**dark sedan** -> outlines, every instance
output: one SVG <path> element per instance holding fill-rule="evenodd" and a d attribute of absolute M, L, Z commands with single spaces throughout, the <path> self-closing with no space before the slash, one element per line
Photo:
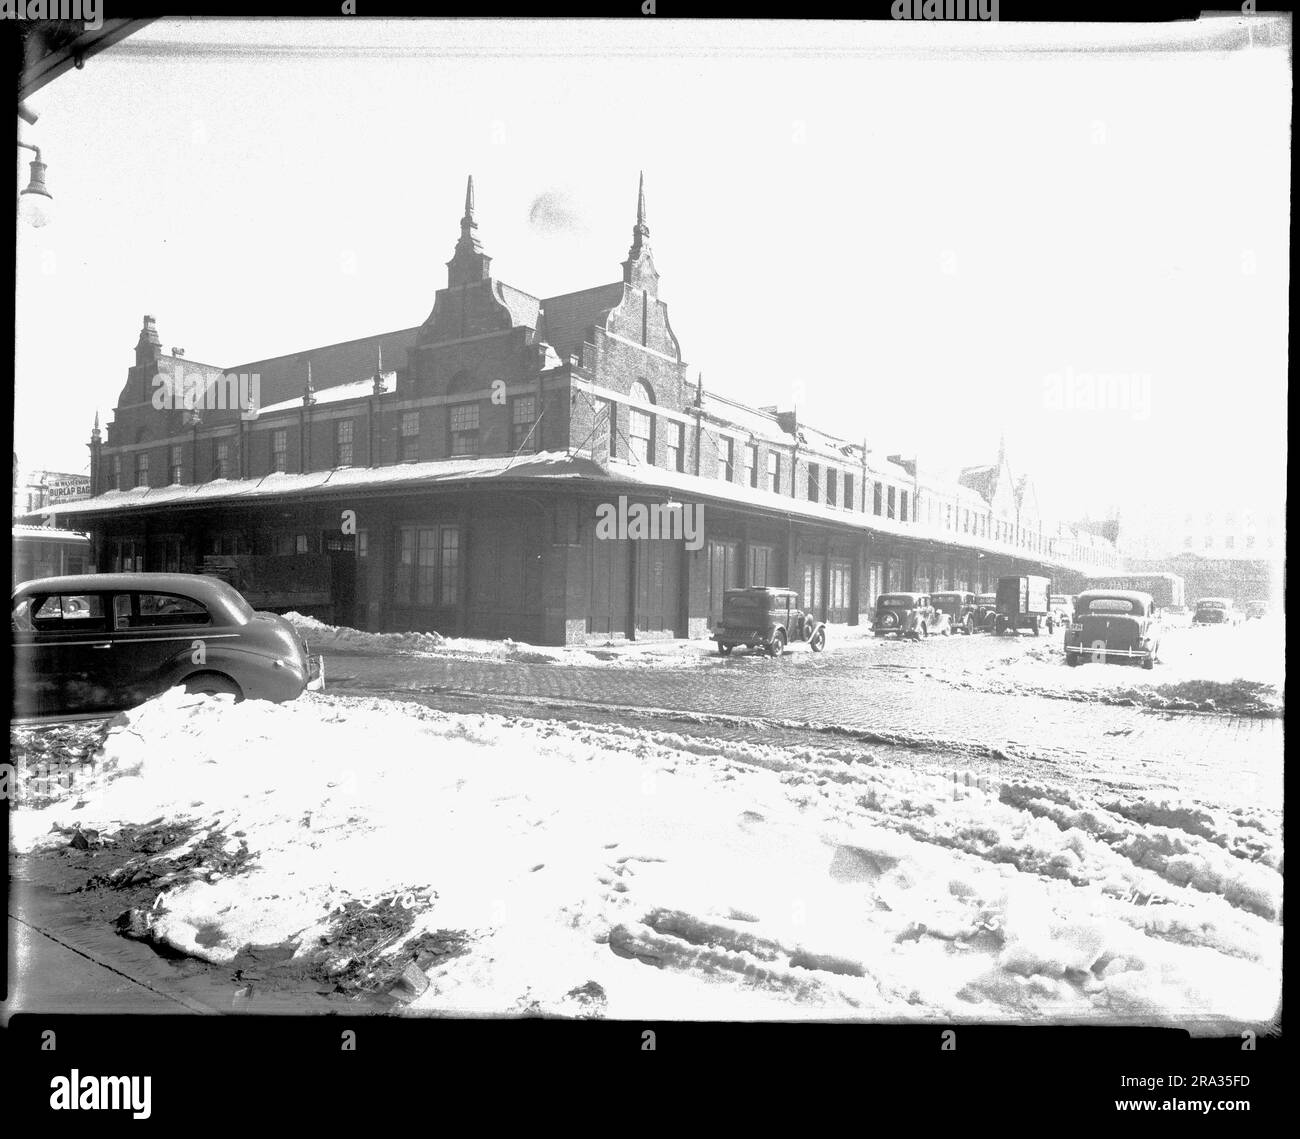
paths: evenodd
<path fill-rule="evenodd" d="M 1075 600 L 1073 619 L 1065 634 L 1064 649 L 1067 664 L 1073 666 L 1088 661 L 1139 662 L 1144 669 L 1152 669 L 1158 658 L 1161 630 L 1152 595 L 1137 591 L 1099 589 L 1082 592 Z"/>
<path fill-rule="evenodd" d="M 135 706 L 178 684 L 195 693 L 228 693 L 238 699 L 290 700 L 323 683 L 321 659 L 312 657 L 298 632 L 281 617 L 254 611 L 236 589 L 216 577 L 186 574 L 120 573 L 46 578 L 18 585 L 11 597 L 15 717 L 104 714 Z"/>

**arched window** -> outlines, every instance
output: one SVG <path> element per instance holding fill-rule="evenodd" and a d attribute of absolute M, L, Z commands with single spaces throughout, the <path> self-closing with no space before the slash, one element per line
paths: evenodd
<path fill-rule="evenodd" d="M 631 398 L 638 401 L 652 405 L 656 403 L 653 391 L 649 385 L 644 380 L 638 379 L 633 383 L 630 394 Z"/>

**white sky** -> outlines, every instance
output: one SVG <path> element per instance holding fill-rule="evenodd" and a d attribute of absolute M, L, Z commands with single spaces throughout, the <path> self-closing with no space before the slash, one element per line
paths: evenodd
<path fill-rule="evenodd" d="M 802 383 L 802 415 L 829 430 L 944 467 L 991 461 L 1003 430 L 1015 471 L 1034 475 L 1044 511 L 1057 518 L 1142 502 L 1178 512 L 1207 498 L 1271 503 L 1284 494 L 1291 78 L 1286 50 L 1095 51 L 1099 36 L 1142 41 L 1148 30 L 814 23 L 332 21 L 312 23 L 160 21 L 59 79 L 29 101 L 42 117 L 19 134 L 42 148 L 57 212 L 47 228 L 19 227 L 15 440 L 22 466 L 85 471 L 93 411 L 107 419 L 130 366 L 142 313 L 155 314 L 163 343 L 225 366 L 421 323 L 446 279 L 469 171 L 475 175 L 479 233 L 499 278 L 541 297 L 616 280 L 631 237 L 638 170 L 645 169 L 651 242 L 682 353 L 710 388 L 751 403 L 788 405 Z M 1149 412 L 1052 407 L 1047 377 L 1101 373 L 1149 378 Z M 1095 50 L 971 52 L 971 44 L 1014 46 L 1042 37 Z"/>

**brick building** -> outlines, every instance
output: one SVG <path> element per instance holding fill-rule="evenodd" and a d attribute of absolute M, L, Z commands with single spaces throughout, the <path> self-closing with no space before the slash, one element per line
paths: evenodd
<path fill-rule="evenodd" d="M 742 584 L 793 585 L 812 609 L 831 621 L 857 622 L 883 590 L 991 587 L 1002 572 L 1042 572 L 1073 593 L 1085 572 L 1116 563 L 1113 545 L 1080 558 L 1069 531 L 1045 522 L 1028 480 L 1012 478 L 1003 447 L 997 463 L 946 481 L 912 461 L 817 429 L 791 411 L 749 407 L 692 381 L 660 291 L 641 185 L 631 243 L 619 280 L 562 296 L 540 298 L 496 278 L 478 235 L 472 178 L 447 281 L 423 325 L 230 368 L 164 353 L 154 321 L 146 316 L 108 434 L 91 433 L 93 498 L 52 510 L 92 534 L 98 568 L 262 573 L 323 563 L 322 576 L 297 599 L 283 581 L 262 600 L 345 624 L 567 644 L 591 638 L 703 635 L 720 612 L 723 589 Z M 697 543 L 678 536 L 601 538 L 597 510 L 622 499 L 678 517 L 702 507 L 703 531 Z M 164 395 L 183 390 L 201 393 L 197 407 Z M 236 395 L 256 390 L 257 408 L 241 406 Z"/>

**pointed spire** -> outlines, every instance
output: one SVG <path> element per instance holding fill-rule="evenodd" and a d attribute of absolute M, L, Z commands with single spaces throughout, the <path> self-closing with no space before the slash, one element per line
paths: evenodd
<path fill-rule="evenodd" d="M 92 444 L 100 443 L 102 436 L 100 425 L 100 420 L 98 411 L 96 411 L 94 419 L 94 424 L 91 435 Z"/>
<path fill-rule="evenodd" d="M 316 399 L 312 376 L 312 371 L 311 360 L 306 361 L 306 381 L 303 396 L 303 402 L 304 406 L 310 406 L 315 404 Z"/>
<path fill-rule="evenodd" d="M 384 393 L 383 368 L 382 343 L 377 345 L 377 368 L 373 380 L 373 391 L 376 396 Z"/>
<path fill-rule="evenodd" d="M 633 238 L 627 259 L 623 262 L 625 283 L 643 290 L 652 295 L 656 295 L 658 275 L 655 269 L 649 243 L 649 230 L 646 217 L 644 173 L 642 170 L 639 181 L 636 222 L 633 228 Z"/>
<path fill-rule="evenodd" d="M 477 235 L 477 223 L 475 217 L 475 194 L 472 173 L 467 179 L 464 214 L 461 220 L 461 235 L 457 242 L 452 260 L 448 262 L 449 286 L 453 287 L 487 280 L 490 276 L 489 268 L 491 259 L 484 252 Z"/>
<path fill-rule="evenodd" d="M 645 189 L 644 184 L 644 171 L 640 172 L 636 222 L 633 228 L 633 241 L 629 253 L 629 260 L 635 260 L 641 256 L 649 237 L 649 230 L 646 220 Z"/>

